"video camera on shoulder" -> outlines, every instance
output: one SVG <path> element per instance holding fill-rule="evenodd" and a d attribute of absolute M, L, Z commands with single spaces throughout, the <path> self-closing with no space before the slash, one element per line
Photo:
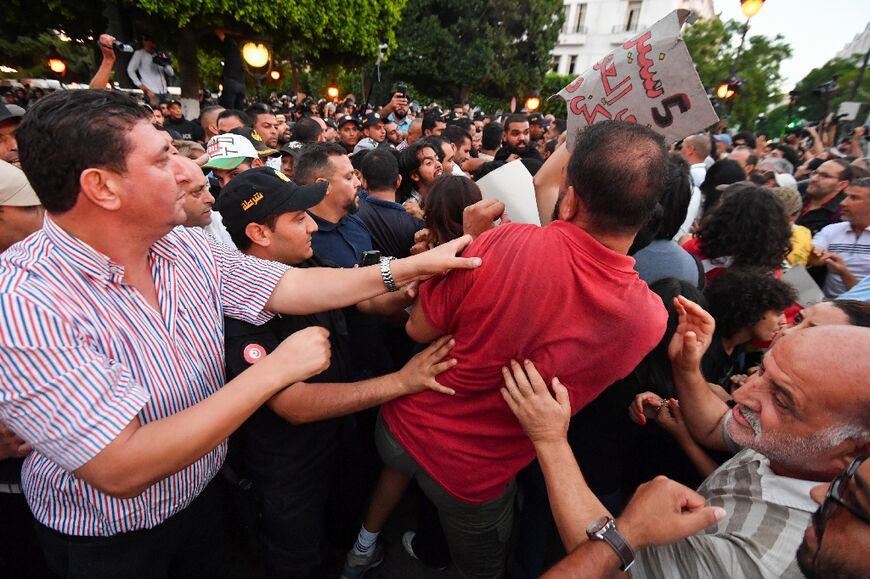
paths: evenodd
<path fill-rule="evenodd" d="M 152 58 L 153 63 L 159 66 L 167 66 L 171 64 L 171 54 L 165 51 L 161 51 L 154 54 Z"/>

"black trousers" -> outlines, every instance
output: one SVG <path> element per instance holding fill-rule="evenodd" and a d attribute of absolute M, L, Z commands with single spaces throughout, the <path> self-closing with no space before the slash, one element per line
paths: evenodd
<path fill-rule="evenodd" d="M 105 537 L 83 537 L 66 535 L 37 523 L 36 530 L 50 569 L 59 577 L 74 579 L 104 579 L 126 578 L 157 579 L 175 577 L 222 577 L 224 570 L 224 506 L 222 484 L 218 476 L 194 501 L 190 506 L 156 527 Z"/>

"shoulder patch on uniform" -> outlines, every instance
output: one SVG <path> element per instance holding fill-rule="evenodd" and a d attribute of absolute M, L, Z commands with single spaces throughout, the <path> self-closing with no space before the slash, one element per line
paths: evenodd
<path fill-rule="evenodd" d="M 243 352 L 243 357 L 246 362 L 250 364 L 254 364 L 264 358 L 268 354 L 262 345 L 255 343 L 245 345 Z"/>

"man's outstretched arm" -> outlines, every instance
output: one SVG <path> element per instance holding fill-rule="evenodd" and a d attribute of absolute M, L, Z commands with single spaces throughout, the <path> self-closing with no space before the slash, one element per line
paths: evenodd
<path fill-rule="evenodd" d="M 513 361 L 510 369 L 503 369 L 505 384 L 502 395 L 534 445 L 544 475 L 552 511 L 566 550 L 573 552 L 561 573 L 549 576 L 608 577 L 618 570 L 620 565 L 618 558 L 606 555 L 601 547 L 587 546 L 586 526 L 601 516 L 610 515 L 585 482 L 567 440 L 570 405 L 567 389 L 554 377 L 552 394 L 531 362 L 527 360 L 521 365 Z M 647 546 L 672 543 L 711 525 L 724 516 L 724 510 L 705 506 L 704 498 L 690 489 L 663 477 L 641 486 L 616 526 L 634 550 Z M 583 549 L 578 555 L 572 554 L 579 546 Z M 580 566 L 575 571 L 571 564 Z"/>

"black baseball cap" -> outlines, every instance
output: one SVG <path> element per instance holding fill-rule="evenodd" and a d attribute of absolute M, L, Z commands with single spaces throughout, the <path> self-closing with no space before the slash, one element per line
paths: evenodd
<path fill-rule="evenodd" d="M 528 116 L 528 120 L 530 124 L 536 124 L 545 127 L 549 126 L 550 122 L 549 120 L 545 118 L 543 114 L 539 113 L 533 113 Z"/>
<path fill-rule="evenodd" d="M 355 124 L 359 127 L 360 124 L 358 119 L 352 115 L 343 115 L 338 119 L 337 124 L 338 128 L 339 128 L 346 124 L 351 122 Z"/>
<path fill-rule="evenodd" d="M 331 117 L 329 117 L 323 120 L 328 127 L 334 128 L 332 129 L 337 129 L 338 127 L 335 120 Z"/>
<path fill-rule="evenodd" d="M 379 123 L 385 123 L 385 119 L 378 113 L 373 112 L 366 115 L 362 121 L 361 128 L 368 128 L 373 126 Z"/>
<path fill-rule="evenodd" d="M 250 223 L 262 223 L 268 216 L 306 210 L 318 204 L 325 196 L 328 185 L 327 181 L 300 186 L 291 181 L 283 174 L 269 167 L 258 167 L 246 171 L 236 176 L 221 190 L 218 206 L 225 227 L 232 235 L 243 235 L 245 227 Z"/>
<path fill-rule="evenodd" d="M 252 127 L 238 127 L 228 131 L 231 133 L 243 136 L 251 142 L 259 157 L 264 157 L 279 156 L 280 152 L 277 150 L 267 146 L 260 135 Z"/>

